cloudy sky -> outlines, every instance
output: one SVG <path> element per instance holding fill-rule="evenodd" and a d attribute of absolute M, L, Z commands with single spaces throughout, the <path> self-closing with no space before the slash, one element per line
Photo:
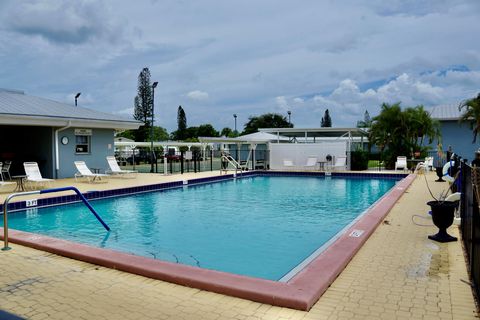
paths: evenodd
<path fill-rule="evenodd" d="M 157 124 L 173 131 L 176 127 L 176 113 L 178 105 L 184 106 L 189 126 L 210 123 L 218 129 L 233 126 L 233 113 L 238 114 L 238 129 L 242 128 L 249 116 L 267 112 L 292 113 L 292 122 L 298 127 L 318 127 L 326 107 L 330 110 L 334 126 L 354 126 L 367 109 L 372 116 L 378 113 L 381 102 L 401 102 L 405 106 L 455 103 L 480 93 L 480 0 L 366 0 L 320 1 L 244 0 L 240 1 L 210 0 L 189 1 L 173 0 L 143 1 L 57 1 L 53 0 L 27 1 L 1 0 L 0 5 L 0 88 L 23 89 L 26 93 L 73 103 L 75 92 L 82 92 L 79 104 L 93 109 L 131 116 L 138 74 L 145 65 L 151 69 L 152 81 L 159 81 L 155 96 Z"/>

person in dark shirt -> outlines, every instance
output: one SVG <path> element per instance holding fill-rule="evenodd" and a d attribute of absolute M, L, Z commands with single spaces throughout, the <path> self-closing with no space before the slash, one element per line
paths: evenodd
<path fill-rule="evenodd" d="M 471 164 L 472 166 L 473 168 L 473 166 L 480 167 L 480 149 L 475 152 L 475 157 Z"/>

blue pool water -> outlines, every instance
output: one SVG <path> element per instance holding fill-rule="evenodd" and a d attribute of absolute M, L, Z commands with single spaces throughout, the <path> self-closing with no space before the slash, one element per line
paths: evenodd
<path fill-rule="evenodd" d="M 83 204 L 74 204 L 16 212 L 8 217 L 11 228 L 55 237 L 158 259 L 227 272 L 274 280 L 278 280 L 304 260 L 346 226 L 394 185 L 396 180 L 388 179 L 330 178 L 318 177 L 264 177 L 258 176 L 209 184 L 93 201 L 92 205 L 113 230 L 108 234 Z"/>

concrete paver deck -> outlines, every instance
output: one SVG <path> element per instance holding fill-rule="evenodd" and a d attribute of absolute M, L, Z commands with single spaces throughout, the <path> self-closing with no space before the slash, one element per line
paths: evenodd
<path fill-rule="evenodd" d="M 412 221 L 413 214 L 425 216 L 429 209 L 425 204 L 430 198 L 423 176 L 419 176 L 343 272 L 309 312 L 281 308 L 176 285 L 101 267 L 13 244 L 13 250 L 0 253 L 0 308 L 31 319 L 361 319 L 476 319 L 475 305 L 470 288 L 463 280 L 469 280 L 460 242 L 441 244 L 427 239 L 427 235 L 435 233 L 437 229 L 432 226 L 424 227 L 415 225 Z M 436 176 L 428 173 L 429 184 L 434 194 L 439 194 L 446 184 L 432 182 Z M 454 226 L 448 230 L 453 235 L 458 236 L 458 228 Z M 416 218 L 416 222 L 429 225 L 429 220 Z M 141 182 L 146 184 L 147 178 L 142 176 Z M 175 179 L 175 175 L 161 178 Z M 158 183 L 159 177 L 151 177 Z"/>

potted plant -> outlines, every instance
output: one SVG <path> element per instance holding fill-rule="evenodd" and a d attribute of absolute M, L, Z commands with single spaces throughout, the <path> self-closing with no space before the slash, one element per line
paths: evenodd
<path fill-rule="evenodd" d="M 429 235 L 428 238 L 435 241 L 442 242 L 446 242 L 457 241 L 457 238 L 452 236 L 447 233 L 446 229 L 451 226 L 454 220 L 454 216 L 455 210 L 458 205 L 458 201 L 446 201 L 447 197 L 446 196 L 448 192 L 451 188 L 446 191 L 442 192 L 438 200 L 431 194 L 435 201 L 430 201 L 426 203 L 431 207 L 431 213 L 433 222 L 439 229 L 438 233 L 434 235 Z M 455 184 L 455 180 L 452 183 L 453 186 Z M 428 182 L 427 185 L 428 188 Z"/>
<path fill-rule="evenodd" d="M 442 242 L 448 242 L 457 241 L 457 238 L 452 236 L 447 233 L 446 229 L 452 225 L 454 219 L 454 215 L 455 209 L 458 205 L 458 202 L 439 200 L 434 200 L 427 203 L 431 208 L 432 218 L 433 222 L 439 229 L 438 233 L 434 235 L 429 235 L 428 238 L 435 241 Z"/>

